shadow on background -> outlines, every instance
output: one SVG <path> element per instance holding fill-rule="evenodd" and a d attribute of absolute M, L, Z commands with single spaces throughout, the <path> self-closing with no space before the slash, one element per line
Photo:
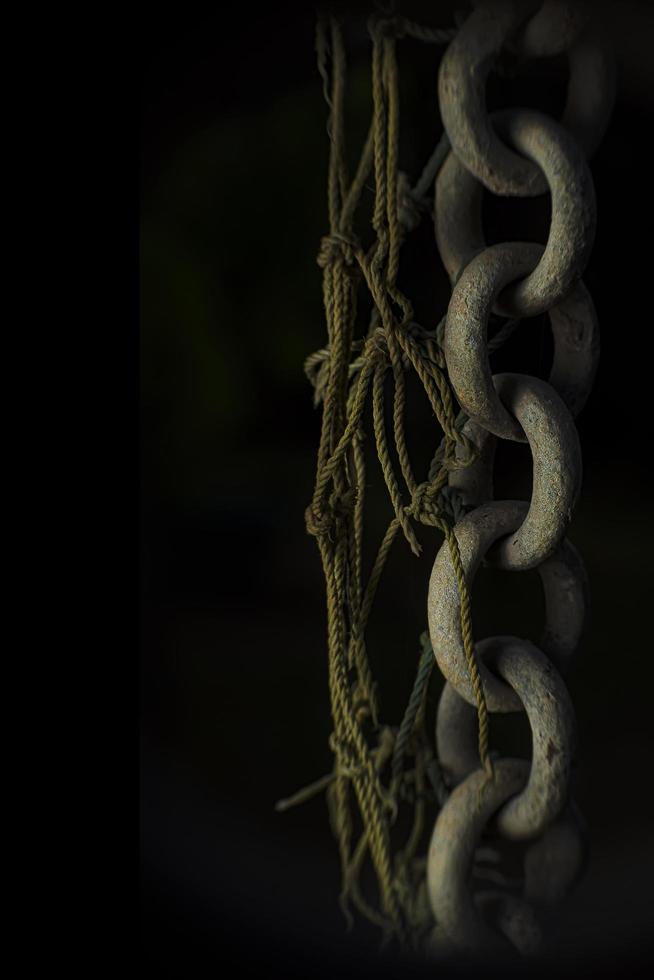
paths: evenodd
<path fill-rule="evenodd" d="M 144 963 L 153 975 L 195 976 L 211 965 L 237 976 L 255 968 L 295 976 L 362 974 L 428 976 L 436 966 L 371 956 L 378 938 L 363 925 L 348 937 L 338 908 L 339 866 L 323 797 L 280 816 L 273 803 L 331 769 L 322 577 L 315 543 L 304 530 L 304 510 L 311 496 L 319 422 L 301 366 L 306 355 L 325 343 L 320 271 L 314 259 L 326 227 L 326 116 L 314 54 L 314 11 L 272 7 L 264 14 L 235 4 L 216 13 L 158 10 L 144 37 L 141 185 L 141 358 L 142 506 L 141 837 Z M 651 158 L 644 145 L 652 109 L 652 16 L 647 3 L 601 6 L 618 51 L 621 88 L 612 123 L 592 163 L 598 201 L 598 237 L 585 278 L 600 316 L 602 351 L 596 387 L 578 422 L 585 466 L 584 488 L 569 535 L 586 560 L 593 596 L 592 618 L 569 683 L 578 718 L 581 751 L 575 796 L 589 824 L 591 857 L 584 880 L 564 908 L 545 968 L 615 972 L 645 961 L 651 924 L 652 824 L 649 803 L 652 664 L 648 632 L 651 519 L 646 467 L 651 441 L 650 272 L 643 203 L 651 196 Z M 388 722 L 397 723 L 417 666 L 430 567 L 441 539 L 424 532 L 421 560 L 396 545 L 371 626 L 371 644 Z M 441 132 L 435 88 L 440 49 L 400 42 L 403 119 L 401 167 L 415 179 Z M 542 600 L 533 575 L 481 577 L 474 598 L 475 635 L 507 631 L 538 639 Z M 401 276 L 422 324 L 433 327 L 446 309 L 449 292 L 427 219 L 407 245 Z M 489 89 L 489 108 L 520 102 L 556 113 L 565 93 L 565 62 L 552 58 L 515 79 L 494 79 Z M 488 240 L 545 239 L 549 217 L 546 201 L 485 201 Z M 367 127 L 369 54 L 362 17 L 352 12 L 347 38 L 352 51 L 348 123 L 356 150 Z M 547 374 L 552 346 L 546 322 L 539 320 L 497 356 L 496 369 Z M 410 450 L 425 464 L 437 435 L 417 391 L 409 391 Z M 524 457 L 507 455 L 496 485 L 497 496 L 529 496 Z M 389 514 L 378 470 L 370 463 L 371 522 L 377 536 Z M 407 15 L 440 26 L 452 23 L 450 5 L 401 4 Z M 460 975 L 468 965 L 438 966 L 441 975 Z"/>

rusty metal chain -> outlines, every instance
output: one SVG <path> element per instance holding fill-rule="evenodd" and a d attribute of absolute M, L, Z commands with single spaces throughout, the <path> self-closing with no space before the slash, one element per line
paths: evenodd
<path fill-rule="evenodd" d="M 594 379 L 599 351 L 597 316 L 582 279 L 595 234 L 595 194 L 587 160 L 604 133 L 614 101 L 614 69 L 609 49 L 593 28 L 585 8 L 555 0 L 543 4 L 501 0 L 481 0 L 443 55 L 439 76 L 440 110 L 451 149 L 440 171 L 435 187 L 435 230 L 439 251 L 453 287 L 442 339 L 449 379 L 467 419 L 463 431 L 480 452 L 471 466 L 452 471 L 448 482 L 466 512 L 454 527 L 466 580 L 471 589 L 480 563 L 506 571 L 538 570 L 545 598 L 545 623 L 539 645 L 514 636 L 490 636 L 475 645 L 488 712 L 526 712 L 532 735 L 531 761 L 495 757 L 491 779 L 481 766 L 477 746 L 477 712 L 464 648 L 455 575 L 445 546 L 439 550 L 431 575 L 428 602 L 429 633 L 436 660 L 446 680 L 438 707 L 436 729 L 438 755 L 450 793 L 436 821 L 428 855 L 427 878 L 429 899 L 436 922 L 433 939 L 438 948 L 533 952 L 540 946 L 547 914 L 576 881 L 584 860 L 583 822 L 570 796 L 570 778 L 575 756 L 575 715 L 563 677 L 581 637 L 588 601 L 588 585 L 581 557 L 565 536 L 581 487 L 581 452 L 574 419 L 586 401 Z M 485 80 L 495 61 L 508 53 L 518 59 L 565 53 L 571 68 L 566 105 L 560 122 L 527 108 L 487 114 L 485 107 Z M 527 318 L 548 312 L 554 341 L 553 363 L 547 382 L 524 374 L 493 374 L 489 359 L 488 326 L 491 315 Z M 546 246 L 514 241 L 486 247 L 482 224 L 483 189 L 504 196 L 551 195 L 551 225 Z M 493 501 L 493 467 L 497 439 L 528 443 L 534 463 L 531 501 Z M 528 841 L 521 882 L 509 882 L 496 867 L 482 868 L 490 837 L 499 843 Z M 472 882 L 486 879 L 486 887 L 475 891 Z"/>

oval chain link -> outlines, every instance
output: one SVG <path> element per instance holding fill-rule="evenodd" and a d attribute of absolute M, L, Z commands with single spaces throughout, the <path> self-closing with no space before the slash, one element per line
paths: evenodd
<path fill-rule="evenodd" d="M 498 56 L 538 4 L 514 0 L 487 0 L 478 5 L 447 49 L 440 65 L 438 90 L 441 117 L 452 148 L 465 167 L 488 189 L 499 194 L 517 196 L 534 196 L 547 191 L 547 181 L 537 164 L 506 146 L 495 131 L 485 107 L 486 79 Z M 560 122 L 588 156 L 600 141 L 608 123 L 614 100 L 615 72 L 610 49 L 589 27 L 569 47 L 570 72 L 566 105 Z M 543 51 L 549 49 L 544 27 L 556 13 L 551 4 L 549 12 L 543 8 L 531 43 L 528 27 L 523 35 L 525 46 L 537 46 L 543 37 Z M 551 34 L 556 35 L 558 30 L 553 23 Z"/>
<path fill-rule="evenodd" d="M 474 463 L 452 471 L 449 482 L 467 512 L 454 528 L 466 581 L 471 589 L 479 564 L 510 571 L 537 569 L 544 593 L 545 625 L 538 645 L 514 636 L 490 636 L 475 645 L 488 712 L 526 712 L 532 735 L 531 761 L 494 758 L 492 778 L 482 769 L 478 752 L 476 703 L 464 650 L 457 584 L 445 545 L 436 556 L 427 595 L 429 630 L 436 661 L 446 680 L 437 711 L 436 740 L 444 777 L 451 792 L 436 821 L 428 854 L 427 879 L 436 947 L 505 951 L 509 945 L 528 955 L 542 943 L 542 922 L 575 883 L 585 862 L 584 823 L 569 795 L 575 748 L 575 716 L 563 676 L 581 639 L 588 605 L 588 582 L 581 558 L 564 535 L 581 489 L 581 451 L 573 419 L 585 404 L 595 376 L 599 353 L 597 316 L 582 279 L 595 233 L 595 195 L 586 160 L 602 137 L 613 105 L 615 87 L 612 54 L 579 8 L 558 0 L 538 4 L 513 0 L 479 1 L 444 55 L 439 74 L 439 106 L 451 149 L 435 183 L 435 232 L 440 255 L 453 286 L 442 342 L 450 381 L 467 419 L 463 432 L 479 451 Z M 567 51 L 570 69 L 566 106 L 560 124 L 533 110 L 513 109 L 487 115 L 484 84 L 491 67 L 504 53 L 519 59 L 549 56 Z M 491 314 L 527 318 L 548 312 L 554 341 L 554 358 L 547 382 L 524 374 L 492 374 L 487 335 Z M 483 188 L 507 197 L 551 193 L 551 223 L 547 245 L 515 242 L 486 246 L 481 218 Z M 529 841 L 523 864 L 522 897 L 499 889 L 471 890 L 482 834 L 501 841 Z M 528 443 L 534 464 L 531 501 L 493 500 L 493 465 L 498 438 Z"/>
<path fill-rule="evenodd" d="M 541 113 L 520 109 L 494 113 L 492 117 L 498 133 L 511 145 L 537 164 L 546 177 L 551 196 L 552 217 L 547 245 L 530 273 L 517 284 L 507 284 L 495 301 L 495 313 L 511 316 L 533 316 L 548 310 L 564 295 L 585 269 L 594 239 L 596 218 L 594 187 L 588 166 L 577 144 L 561 126 Z M 450 153 L 436 185 L 436 237 L 451 277 L 455 279 L 475 254 L 485 248 L 481 219 L 482 187 L 454 155 Z"/>

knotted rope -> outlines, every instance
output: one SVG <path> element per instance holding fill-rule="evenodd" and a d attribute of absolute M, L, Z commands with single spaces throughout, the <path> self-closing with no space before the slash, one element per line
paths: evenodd
<path fill-rule="evenodd" d="M 323 406 L 314 495 L 306 512 L 307 531 L 317 539 L 326 582 L 329 685 L 334 728 L 329 742 L 335 756 L 334 771 L 278 805 L 281 811 L 326 789 L 332 826 L 339 845 L 342 873 L 341 906 L 351 923 L 350 903 L 382 929 L 385 937 L 415 942 L 428 926 L 429 914 L 424 885 L 424 863 L 415 858 L 423 833 L 427 799 L 443 804 L 445 789 L 424 728 L 425 702 L 434 654 L 425 636 L 414 691 L 399 729 L 380 724 L 378 696 L 368 661 L 365 634 L 379 581 L 394 540 L 400 530 L 416 556 L 421 552 L 414 524 L 438 528 L 448 543 L 459 591 L 464 646 L 478 712 L 480 757 L 491 776 L 487 709 L 474 651 L 469 598 L 454 525 L 464 512 L 459 499 L 447 488 L 448 472 L 473 460 L 476 448 L 461 431 L 465 417 L 458 409 L 448 381 L 438 326 L 430 332 L 414 322 L 413 306 L 397 285 L 401 243 L 425 211 L 425 198 L 448 149 L 447 139 L 440 140 L 414 189 L 398 168 L 399 102 L 396 39 L 405 34 L 438 44 L 449 40 L 455 32 L 427 29 L 401 18 L 375 18 L 371 21 L 373 118 L 355 175 L 350 181 L 346 164 L 344 126 L 346 63 L 341 25 L 334 17 L 319 17 L 316 43 L 318 66 L 329 111 L 328 233 L 322 240 L 317 260 L 323 274 L 323 294 L 328 344 L 306 359 L 305 371 L 314 388 L 314 404 Z M 368 577 L 364 579 L 362 552 L 366 474 L 363 417 L 369 395 L 372 402 L 374 444 L 394 513 L 380 544 Z M 416 479 L 405 439 L 405 371 L 414 370 L 444 434 L 423 482 Z M 374 178 L 373 243 L 365 250 L 354 231 L 354 217 L 363 189 Z M 400 799 L 408 799 L 415 809 L 412 830 L 402 849 L 394 851 L 393 834 Z M 366 853 L 371 859 L 379 886 L 379 910 L 363 897 L 359 879 Z M 365 335 L 356 339 L 357 293 L 363 284 L 372 298 L 373 310 Z M 362 828 L 356 844 L 351 792 L 357 801 Z M 392 400 L 392 442 L 386 430 L 385 406 L 389 394 Z M 414 768 L 402 771 L 410 757 Z M 383 778 L 388 766 L 389 788 Z"/>

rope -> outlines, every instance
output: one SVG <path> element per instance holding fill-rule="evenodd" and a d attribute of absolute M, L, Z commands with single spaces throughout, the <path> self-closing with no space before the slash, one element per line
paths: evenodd
<path fill-rule="evenodd" d="M 490 773 L 487 712 L 474 651 L 469 598 L 453 525 L 458 512 L 455 496 L 446 494 L 449 471 L 474 459 L 475 448 L 461 432 L 462 422 L 447 377 L 438 328 L 430 332 L 415 323 L 411 303 L 398 286 L 401 245 L 426 208 L 426 197 L 450 145 L 442 136 L 413 188 L 399 169 L 400 108 L 396 46 L 398 37 L 408 36 L 430 43 L 447 43 L 456 32 L 426 28 L 400 17 L 374 17 L 368 26 L 372 41 L 372 121 L 352 180 L 346 166 L 344 114 L 347 66 L 341 26 L 334 16 L 320 16 L 317 23 L 316 46 L 318 66 L 329 111 L 327 129 L 330 146 L 327 186 L 329 233 L 322 239 L 317 261 L 322 271 L 327 344 L 305 360 L 305 372 L 314 388 L 314 405 L 323 405 L 314 492 L 306 514 L 307 531 L 316 537 L 326 583 L 328 671 L 333 727 L 330 743 L 335 758 L 333 771 L 276 805 L 281 812 L 326 790 L 331 825 L 339 847 L 342 874 L 341 907 L 351 927 L 353 907 L 381 929 L 385 941 L 414 942 L 430 924 L 424 885 L 424 864 L 415 858 L 424 832 L 428 798 L 441 805 L 446 791 L 424 727 L 426 694 L 434 658 L 429 641 L 424 639 L 415 683 L 399 730 L 380 725 L 380 707 L 366 649 L 365 634 L 381 575 L 399 530 L 416 556 L 422 551 L 413 524 L 437 527 L 448 542 L 460 595 L 461 624 L 467 662 L 478 708 L 481 758 Z M 366 578 L 362 556 L 366 475 L 364 415 L 369 396 L 372 402 L 374 445 L 394 513 Z M 406 370 L 415 371 L 444 435 L 431 463 L 427 481 L 416 480 L 405 437 Z M 374 176 L 373 243 L 365 252 L 354 231 L 354 219 L 364 188 Z M 395 850 L 393 833 L 400 799 L 413 786 L 413 828 L 403 848 Z M 358 289 L 362 282 L 372 297 L 373 310 L 365 338 L 355 339 Z M 376 874 L 379 908 L 363 895 L 359 877 L 368 856 Z M 392 439 L 386 431 L 385 415 L 388 402 L 392 403 Z M 356 802 L 361 824 L 353 819 L 352 803 Z"/>
<path fill-rule="evenodd" d="M 420 640 L 423 644 L 423 650 L 412 692 L 400 726 L 394 747 L 391 768 L 392 784 L 399 786 L 405 752 L 410 738 L 434 663 L 434 657 L 431 645 L 424 633 Z"/>

